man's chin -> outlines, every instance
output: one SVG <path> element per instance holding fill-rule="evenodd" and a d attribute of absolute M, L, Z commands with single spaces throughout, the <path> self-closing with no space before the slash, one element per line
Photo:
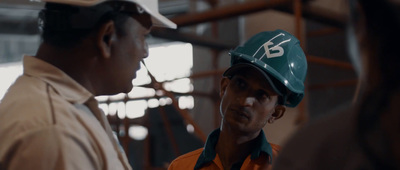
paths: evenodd
<path fill-rule="evenodd" d="M 128 93 L 132 91 L 133 87 L 132 83 L 130 83 L 130 85 L 126 87 L 124 91 L 120 92 L 123 93 Z"/>
<path fill-rule="evenodd" d="M 127 85 L 122 87 L 122 86 L 119 87 L 114 89 L 114 90 L 110 92 L 111 93 L 107 95 L 116 95 L 122 93 L 128 93 L 132 91 L 133 86 L 131 82 L 129 82 L 129 86 L 126 82 Z"/>

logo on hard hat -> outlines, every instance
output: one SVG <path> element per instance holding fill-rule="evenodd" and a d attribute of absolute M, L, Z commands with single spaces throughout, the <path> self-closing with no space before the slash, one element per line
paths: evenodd
<path fill-rule="evenodd" d="M 281 44 L 291 41 L 291 39 L 288 39 L 278 43 L 275 46 L 273 42 L 270 42 L 280 36 L 285 36 L 284 32 L 279 34 L 269 40 L 261 46 L 259 48 L 254 54 L 253 57 L 255 57 L 255 56 L 262 47 L 264 48 L 265 54 L 263 55 L 259 58 L 261 60 L 265 55 L 267 58 L 271 58 L 280 57 L 284 55 L 284 49 L 279 45 L 283 45 Z"/>

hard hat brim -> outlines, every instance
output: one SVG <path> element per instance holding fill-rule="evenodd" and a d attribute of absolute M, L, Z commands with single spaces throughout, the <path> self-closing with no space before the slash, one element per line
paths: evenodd
<path fill-rule="evenodd" d="M 177 25 L 170 20 L 159 13 L 158 9 L 154 9 L 154 8 L 158 8 L 158 4 L 151 4 L 155 2 L 151 1 L 145 0 L 120 0 L 118 1 L 130 2 L 135 4 L 139 6 L 145 10 L 146 12 L 152 16 L 153 25 L 155 26 L 168 28 L 175 29 L 177 28 Z M 30 1 L 45 2 L 56 3 L 69 5 L 80 6 L 87 6 L 87 7 L 96 5 L 104 2 L 111 1 L 109 0 L 87 0 L 85 1 L 81 0 L 32 0 Z"/>
<path fill-rule="evenodd" d="M 252 64 L 248 63 L 238 63 L 240 64 L 236 64 L 227 69 L 223 74 L 223 76 L 227 77 L 232 76 L 241 70 L 246 69 L 253 69 L 257 71 L 263 75 L 274 91 L 275 92 L 280 96 L 284 96 L 284 94 L 285 94 L 281 88 L 278 88 L 278 86 L 283 86 L 276 83 L 278 83 L 277 79 L 276 81 L 271 80 L 274 79 L 264 71 Z"/>
<path fill-rule="evenodd" d="M 288 88 L 291 92 L 296 93 L 303 93 L 304 91 L 304 86 L 301 82 L 297 81 L 291 81 L 279 74 L 278 71 L 271 67 L 269 67 L 259 60 L 256 60 L 252 57 L 248 56 L 244 54 L 239 53 L 232 51 L 231 50 L 230 54 L 233 59 L 231 59 L 235 62 L 239 60 L 240 59 L 246 60 L 248 62 L 253 63 L 258 63 L 258 65 L 264 65 L 267 67 L 264 67 L 265 71 L 278 80 Z"/>
<path fill-rule="evenodd" d="M 125 1 L 134 3 L 138 5 L 142 8 L 148 13 L 152 16 L 152 19 L 154 26 L 163 27 L 174 29 L 178 28 L 177 27 L 177 25 L 170 20 L 159 13 L 158 9 L 157 10 L 153 9 L 150 7 L 154 5 L 148 5 L 143 1 L 149 1 L 147 0 L 123 0 Z M 150 3 L 150 0 L 149 2 L 146 3 Z M 158 5 L 156 6 L 158 7 Z"/>
<path fill-rule="evenodd" d="M 249 64 L 253 67 L 255 67 L 262 72 L 263 72 L 267 75 L 269 75 L 271 82 L 272 80 L 273 79 L 278 81 L 290 92 L 287 92 L 283 90 L 281 90 L 284 95 L 283 96 L 285 100 L 284 105 L 290 107 L 294 107 L 298 105 L 304 96 L 304 91 L 301 90 L 304 89 L 304 86 L 301 84 L 297 84 L 294 86 L 288 82 L 292 82 L 279 75 L 276 70 L 275 70 L 271 67 L 265 67 L 265 70 L 262 69 L 258 67 L 253 64 Z M 247 64 L 255 62 L 261 62 L 259 61 L 252 60 L 252 57 L 250 57 L 244 54 L 238 53 L 231 51 L 230 53 L 231 57 L 233 57 L 232 61 L 234 61 L 232 66 L 244 63 L 248 63 Z M 247 62 L 235 63 L 240 60 L 239 59 L 242 59 Z M 278 84 L 273 84 L 276 89 L 279 89 L 275 86 Z M 302 89 L 294 88 L 295 87 L 301 87 Z M 228 70 L 224 71 L 227 72 Z M 286 84 L 283 83 L 286 82 Z"/>

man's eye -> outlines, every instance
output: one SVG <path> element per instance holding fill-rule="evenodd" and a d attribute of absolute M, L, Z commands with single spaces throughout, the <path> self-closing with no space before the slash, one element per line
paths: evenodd
<path fill-rule="evenodd" d="M 261 90 L 259 91 L 257 91 L 256 96 L 257 99 L 261 101 L 263 101 L 269 99 L 270 99 L 270 95 L 266 92 Z"/>
<path fill-rule="evenodd" d="M 235 87 L 235 88 L 240 89 L 245 89 L 247 86 L 246 80 L 245 82 L 243 79 L 239 78 L 235 78 L 234 80 L 233 78 L 233 83 Z"/>
<path fill-rule="evenodd" d="M 246 88 L 247 84 L 245 81 L 239 78 L 235 80 L 235 83 L 236 87 L 240 88 L 238 89 L 242 89 Z"/>

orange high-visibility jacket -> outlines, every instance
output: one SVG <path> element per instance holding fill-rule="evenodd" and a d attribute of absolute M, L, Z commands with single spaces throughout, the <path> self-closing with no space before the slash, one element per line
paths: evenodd
<path fill-rule="evenodd" d="M 168 169 L 171 170 L 193 170 L 191 169 L 200 170 L 222 170 L 224 169 L 218 155 L 215 151 L 215 147 L 217 143 L 220 131 L 219 129 L 215 129 L 208 137 L 204 148 L 201 148 L 183 155 L 175 159 L 170 165 Z M 262 130 L 260 134 L 256 139 L 257 141 L 257 145 L 253 151 L 246 158 L 241 164 L 234 165 L 233 169 L 248 170 L 267 170 L 272 169 L 272 158 L 277 156 L 280 149 L 280 146 L 273 144 L 268 143 L 265 136 Z"/>

